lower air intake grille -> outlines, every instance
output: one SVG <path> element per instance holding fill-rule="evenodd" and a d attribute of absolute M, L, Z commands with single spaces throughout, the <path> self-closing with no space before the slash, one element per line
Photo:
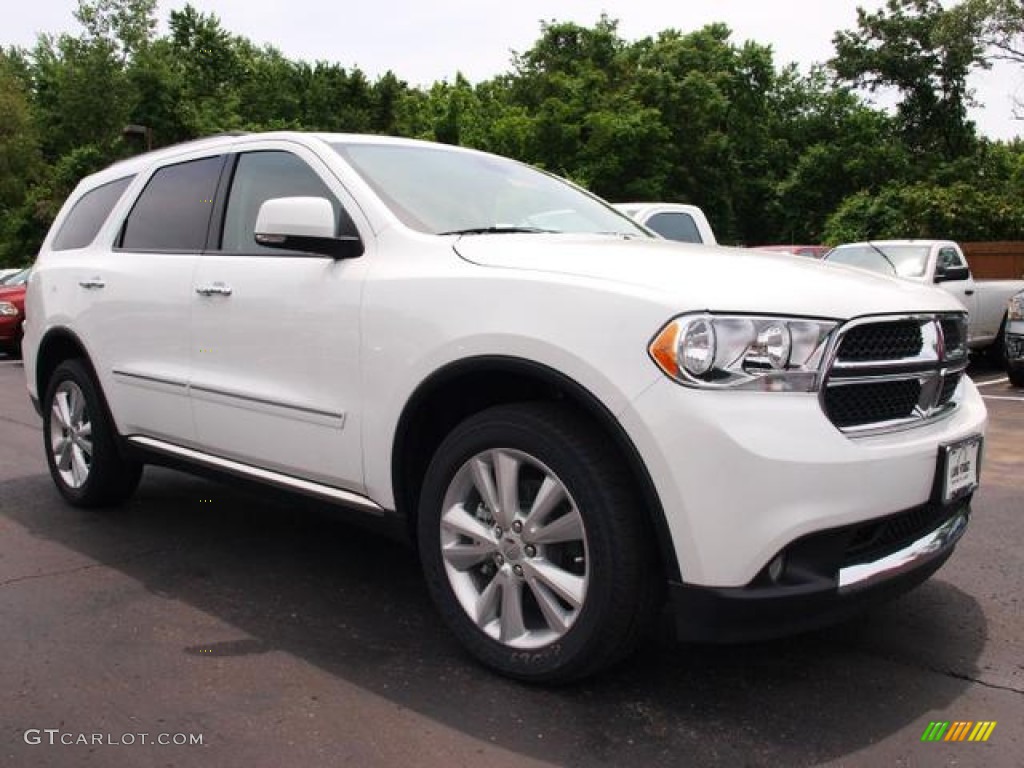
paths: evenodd
<path fill-rule="evenodd" d="M 912 417 L 920 397 L 921 385 L 918 380 L 902 380 L 900 381 L 862 383 L 829 388 L 825 395 L 826 412 L 833 423 L 841 428 Z"/>

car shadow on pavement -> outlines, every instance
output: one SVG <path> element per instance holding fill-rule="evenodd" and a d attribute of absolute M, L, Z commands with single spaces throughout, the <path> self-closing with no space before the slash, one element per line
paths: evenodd
<path fill-rule="evenodd" d="M 901 599 L 839 627 L 777 642 L 722 647 L 675 644 L 666 630 L 653 637 L 638 656 L 595 680 L 556 688 L 531 687 L 502 679 L 477 666 L 445 631 L 431 605 L 410 547 L 348 525 L 305 503 L 287 505 L 167 470 L 149 468 L 136 497 L 125 509 L 100 515 L 64 506 L 45 475 L 0 483 L 0 516 L 35 539 L 58 545 L 129 577 L 151 593 L 196 608 L 237 629 L 244 639 L 197 638 L 172 646 L 173 653 L 229 658 L 280 651 L 470 736 L 523 755 L 563 765 L 811 765 L 852 754 L 913 723 L 927 724 L 928 713 L 949 706 L 967 687 L 986 639 L 986 621 L 976 600 L 937 577 Z M 151 649 L 126 647 L 121 652 L 145 654 Z"/>

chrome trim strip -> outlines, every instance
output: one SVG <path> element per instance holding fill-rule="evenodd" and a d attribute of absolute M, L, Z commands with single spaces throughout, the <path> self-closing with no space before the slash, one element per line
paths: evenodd
<path fill-rule="evenodd" d="M 838 586 L 840 593 L 870 586 L 875 583 L 889 579 L 911 570 L 943 554 L 956 543 L 965 532 L 969 519 L 969 511 L 963 510 L 935 530 L 900 550 L 873 562 L 850 566 L 839 571 Z"/>
<path fill-rule="evenodd" d="M 276 486 L 308 495 L 323 498 L 359 508 L 380 516 L 386 513 L 385 509 L 367 497 L 345 490 L 249 465 L 236 461 L 215 456 L 149 437 L 135 435 L 127 438 L 129 442 L 151 450 L 202 464 L 234 474 L 268 483 Z"/>
<path fill-rule="evenodd" d="M 343 412 L 333 412 L 259 397 L 192 383 L 189 387 L 190 391 L 216 395 L 233 398 L 259 404 L 272 406 L 304 413 L 331 418 L 344 422 L 347 415 Z"/>
<path fill-rule="evenodd" d="M 956 404 L 950 401 L 926 416 L 919 414 L 919 409 L 915 409 L 915 415 L 901 419 L 897 419 L 839 428 L 844 435 L 850 438 L 861 438 L 870 437 L 918 428 L 927 425 L 933 424 L 952 415 Z"/>
<path fill-rule="evenodd" d="M 116 376 L 172 386 L 185 389 L 189 386 L 187 381 L 131 372 L 119 369 L 115 369 L 111 372 Z"/>

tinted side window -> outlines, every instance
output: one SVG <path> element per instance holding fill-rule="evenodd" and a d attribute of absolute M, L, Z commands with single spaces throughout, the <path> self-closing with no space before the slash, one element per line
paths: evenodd
<path fill-rule="evenodd" d="M 199 251 L 204 248 L 214 197 L 223 157 L 211 157 L 164 167 L 158 170 L 149 181 L 125 222 L 121 243 L 122 248 L 132 250 L 184 251 Z"/>
<path fill-rule="evenodd" d="M 57 251 L 84 248 L 92 243 L 106 219 L 134 177 L 130 176 L 107 183 L 87 192 L 75 203 L 54 239 L 51 249 Z"/>
<path fill-rule="evenodd" d="M 646 224 L 649 228 L 668 239 L 682 242 L 697 243 L 703 242 L 693 218 L 689 214 L 681 213 L 658 213 L 651 217 Z"/>
<path fill-rule="evenodd" d="M 285 151 L 259 151 L 240 155 L 234 174 L 225 214 L 221 245 L 223 251 L 237 253 L 266 253 L 279 256 L 286 252 L 279 249 L 267 248 L 255 243 L 254 230 L 260 206 L 268 199 L 286 197 L 319 197 L 328 199 L 335 210 L 335 233 L 356 234 L 354 226 L 322 179 L 301 159 Z"/>

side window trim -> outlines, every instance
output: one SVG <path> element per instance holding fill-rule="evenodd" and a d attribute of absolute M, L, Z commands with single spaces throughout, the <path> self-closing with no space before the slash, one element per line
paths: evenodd
<path fill-rule="evenodd" d="M 228 200 L 241 153 L 236 151 L 225 155 L 225 161 L 222 167 L 216 190 L 210 224 L 209 224 L 203 253 L 220 253 Z"/>
<path fill-rule="evenodd" d="M 119 225 L 118 233 L 111 250 L 118 252 L 173 254 L 194 254 L 202 251 L 189 249 L 149 248 L 137 248 L 125 249 L 123 245 L 127 224 L 136 206 L 150 184 L 159 171 L 165 168 L 190 162 L 214 158 L 219 158 L 221 162 L 219 173 L 219 178 L 223 178 L 224 166 L 230 155 L 226 153 L 191 157 L 159 165 L 153 168 L 138 192 L 135 196 Z M 215 195 L 214 204 L 210 206 L 210 216 L 207 221 L 206 234 L 203 243 L 208 243 L 213 213 L 219 201 Z M 220 192 L 219 180 L 216 193 Z"/>

